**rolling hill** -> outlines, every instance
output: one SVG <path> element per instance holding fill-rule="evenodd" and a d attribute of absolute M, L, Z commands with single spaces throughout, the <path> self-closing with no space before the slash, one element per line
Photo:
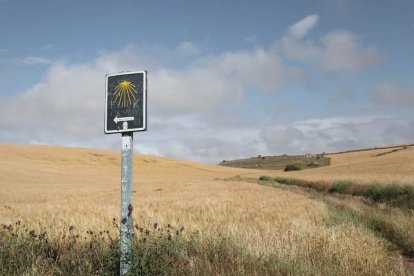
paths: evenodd
<path fill-rule="evenodd" d="M 184 227 L 187 240 L 196 239 L 196 245 L 204 246 L 207 256 L 203 259 L 192 258 L 191 274 L 200 274 L 199 267 L 202 266 L 213 274 L 224 274 L 236 271 L 242 274 L 256 274 L 333 275 L 382 275 L 386 272 L 396 273 L 405 269 L 397 254 L 389 251 L 389 244 L 378 235 L 343 218 L 340 214 L 333 213 L 330 203 L 298 191 L 259 185 L 255 181 L 246 182 L 246 178 L 255 179 L 264 174 L 275 176 L 279 174 L 310 178 L 352 177 L 384 179 L 385 176 L 395 179 L 413 180 L 413 147 L 378 156 L 384 150 L 332 155 L 332 166 L 290 173 L 234 168 L 135 154 L 134 159 L 133 223 L 155 230 L 152 225 L 167 228 L 171 226 Z M 6 225 L 21 221 L 38 232 L 46 231 L 51 242 L 59 242 L 67 231 L 73 231 L 86 239 L 91 231 L 98 233 L 103 230 L 116 234 L 118 230 L 112 224 L 119 218 L 120 190 L 120 152 L 93 149 L 30 145 L 0 145 L 0 223 Z M 27 273 L 33 274 L 45 268 L 35 258 Z M 6 241 L 4 232 L 8 225 L 0 229 L 0 243 Z M 218 254 L 228 254 L 225 260 L 211 261 Z"/>
<path fill-rule="evenodd" d="M 398 146 L 394 147 L 377 149 L 371 149 L 327 155 L 331 158 L 331 165 L 327 167 L 322 167 L 309 170 L 281 173 L 279 175 L 306 179 L 307 180 L 321 180 L 325 181 L 340 180 L 351 180 L 356 182 L 367 183 L 378 182 L 385 183 L 389 182 L 414 183 L 414 146 Z"/>

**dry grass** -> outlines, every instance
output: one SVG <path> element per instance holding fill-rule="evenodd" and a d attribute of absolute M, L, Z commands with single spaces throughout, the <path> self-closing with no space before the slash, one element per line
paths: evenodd
<path fill-rule="evenodd" d="M 411 146 L 406 149 L 383 155 L 377 156 L 379 154 L 389 152 L 393 150 L 393 148 L 373 150 L 345 153 L 330 155 L 331 159 L 331 166 L 302 171 L 284 173 L 280 172 L 277 174 L 280 176 L 299 178 L 307 180 L 318 181 L 350 180 L 359 183 L 387 182 L 414 183 L 414 147 Z M 394 149 L 402 148 L 401 146 Z"/>
<path fill-rule="evenodd" d="M 257 256 L 275 255 L 292 263 L 299 262 L 299 270 L 307 273 L 352 275 L 356 273 L 368 275 L 399 274 L 401 263 L 391 259 L 385 242 L 370 232 L 347 224 L 329 224 L 329 213 L 325 204 L 293 192 L 250 184 L 235 180 L 229 181 L 219 180 L 237 175 L 259 177 L 264 171 L 229 168 L 148 156 L 136 155 L 134 177 L 134 221 L 144 225 L 150 225 L 155 222 L 162 226 L 170 223 L 177 226 L 184 226 L 188 232 L 198 231 L 202 237 L 213 237 L 219 234 L 230 238 Z M 79 231 L 94 229 L 110 228 L 111 218 L 119 216 L 119 202 L 120 160 L 117 152 L 59 147 L 0 145 L 0 217 L 3 223 L 11 223 L 18 220 L 33 224 L 54 225 L 54 229 L 75 225 Z"/>

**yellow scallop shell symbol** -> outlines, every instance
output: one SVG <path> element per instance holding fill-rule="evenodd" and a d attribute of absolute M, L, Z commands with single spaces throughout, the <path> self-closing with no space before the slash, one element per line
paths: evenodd
<path fill-rule="evenodd" d="M 136 87 L 132 82 L 127 80 L 123 80 L 117 84 L 114 90 L 113 96 L 115 97 L 115 102 L 117 102 L 119 108 L 120 107 L 126 107 L 132 105 L 133 102 L 135 98 L 136 93 L 137 95 Z"/>

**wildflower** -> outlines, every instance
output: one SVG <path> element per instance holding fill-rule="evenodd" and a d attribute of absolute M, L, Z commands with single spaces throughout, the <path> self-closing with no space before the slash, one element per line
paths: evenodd
<path fill-rule="evenodd" d="M 35 238 L 38 236 L 35 234 L 35 230 L 31 230 L 29 233 L 30 237 Z"/>
<path fill-rule="evenodd" d="M 189 259 L 187 259 L 186 261 L 185 259 L 184 265 L 188 268 L 189 268 L 193 267 L 193 261 Z"/>
<path fill-rule="evenodd" d="M 39 235 L 39 240 L 44 240 L 46 235 L 46 231 L 42 233 Z"/>

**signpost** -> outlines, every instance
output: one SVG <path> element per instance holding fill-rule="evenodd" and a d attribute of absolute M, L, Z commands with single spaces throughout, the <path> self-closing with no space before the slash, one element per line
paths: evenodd
<path fill-rule="evenodd" d="M 121 202 L 120 225 L 120 275 L 125 275 L 130 272 L 132 237 L 133 230 L 132 227 L 132 192 L 133 160 L 133 132 L 138 131 L 145 131 L 147 126 L 146 115 L 147 71 L 137 71 L 135 72 L 125 72 L 106 75 L 105 112 L 105 134 L 122 133 L 121 158 Z"/>
<path fill-rule="evenodd" d="M 124 132 L 145 131 L 146 129 L 146 103 L 147 71 L 139 71 L 137 72 L 131 72 L 111 74 L 106 76 L 106 98 L 105 121 L 105 133 L 107 134 Z M 126 130 L 123 128 L 124 122 L 128 122 Z"/>

